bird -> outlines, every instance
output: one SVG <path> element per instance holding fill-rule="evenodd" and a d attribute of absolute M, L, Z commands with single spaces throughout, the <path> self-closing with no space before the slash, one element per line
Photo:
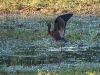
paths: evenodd
<path fill-rule="evenodd" d="M 70 14 L 64 14 L 57 17 L 54 22 L 54 28 L 51 32 L 50 28 L 51 30 L 51 24 L 47 24 L 48 28 L 48 35 L 49 35 L 57 41 L 61 40 L 65 42 L 69 42 L 62 36 L 64 36 L 66 24 L 69 19 L 70 19 L 73 14 L 72 13 Z"/>

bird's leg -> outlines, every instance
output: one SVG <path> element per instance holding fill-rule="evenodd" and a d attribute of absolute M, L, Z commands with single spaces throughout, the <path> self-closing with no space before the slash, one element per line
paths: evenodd
<path fill-rule="evenodd" d="M 63 42 L 61 42 L 60 45 L 60 55 L 61 53 L 60 60 L 60 64 L 62 62 L 62 58 L 63 52 L 62 46 L 63 48 Z"/>
<path fill-rule="evenodd" d="M 62 49 L 62 44 L 63 43 L 59 42 L 59 50 L 61 53 Z"/>

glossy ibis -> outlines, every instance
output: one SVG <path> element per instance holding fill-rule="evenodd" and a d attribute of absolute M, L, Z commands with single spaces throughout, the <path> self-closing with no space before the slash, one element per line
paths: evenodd
<path fill-rule="evenodd" d="M 51 26 L 51 24 L 46 25 L 48 26 L 48 34 L 56 40 L 56 41 L 61 40 L 65 42 L 67 42 L 67 40 L 62 36 L 64 36 L 66 24 L 67 22 L 73 14 L 64 14 L 59 16 L 55 19 L 54 28 L 51 32 L 50 30 Z"/>

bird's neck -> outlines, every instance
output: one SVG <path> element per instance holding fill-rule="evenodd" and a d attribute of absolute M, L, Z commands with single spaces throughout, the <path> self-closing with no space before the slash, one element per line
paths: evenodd
<path fill-rule="evenodd" d="M 52 27 L 48 27 L 48 34 L 56 40 L 55 36 L 53 35 L 53 31 L 50 31 L 50 28 Z"/>
<path fill-rule="evenodd" d="M 52 35 L 52 31 L 50 31 L 50 27 L 51 28 L 49 25 L 48 29 L 48 33 L 51 37 Z"/>

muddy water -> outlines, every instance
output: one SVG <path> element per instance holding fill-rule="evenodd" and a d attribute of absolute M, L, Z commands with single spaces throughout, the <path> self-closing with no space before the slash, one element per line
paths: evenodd
<path fill-rule="evenodd" d="M 93 35 L 91 30 L 94 30 L 95 32 L 94 34 L 99 32 L 100 28 L 100 17 L 93 15 L 92 14 L 92 19 L 90 14 L 90 16 L 88 16 L 76 15 L 70 20 L 69 24 L 73 25 L 71 26 L 66 27 L 70 30 L 75 28 L 75 31 L 83 31 L 83 32 L 89 29 L 89 33 L 91 33 L 86 36 L 84 36 L 84 39 L 80 39 L 74 42 L 69 42 L 65 44 L 60 42 L 55 42 L 51 37 L 45 38 L 45 36 L 39 40 L 28 40 L 17 39 L 9 37 L 3 38 L 5 39 L 0 39 L 0 69 L 4 68 L 4 67 L 8 68 L 12 66 L 18 67 L 27 66 L 38 66 L 38 68 L 41 67 L 37 65 L 49 64 L 47 65 L 54 64 L 52 65 L 59 63 L 77 63 L 75 62 L 79 63 L 86 62 L 84 63 L 90 62 L 95 64 L 96 63 L 100 63 L 100 41 L 97 39 L 91 43 L 91 41 L 87 41 L 92 38 L 90 38 L 88 39 L 87 37 L 92 34 Z M 22 28 L 27 29 L 40 29 L 40 25 L 39 23 L 40 21 L 39 22 L 33 21 L 26 19 L 21 19 L 20 21 L 18 17 L 17 21 L 13 22 L 7 21 L 7 22 L 2 20 L 0 21 L 0 25 L 4 27 L 7 25 L 13 25 L 17 23 L 21 23 L 20 24 L 24 23 L 25 25 L 29 24 L 29 26 L 23 27 L 22 25 Z M 73 27 L 75 22 L 76 25 L 76 22 L 78 27 L 78 25 L 83 23 L 82 27 L 83 28 L 77 27 L 78 28 Z M 38 25 L 39 25 L 39 26 L 34 27 L 29 23 L 32 23 Z M 15 27 L 19 29 L 21 29 L 21 27 L 17 26 Z M 5 28 L 1 28 L 0 30 L 5 30 Z M 45 30 L 45 26 L 43 26 L 44 31 Z M 81 23 L 78 22 L 83 22 Z M 88 25 L 85 25 L 86 24 Z M 67 66 L 68 68 L 68 65 Z"/>

